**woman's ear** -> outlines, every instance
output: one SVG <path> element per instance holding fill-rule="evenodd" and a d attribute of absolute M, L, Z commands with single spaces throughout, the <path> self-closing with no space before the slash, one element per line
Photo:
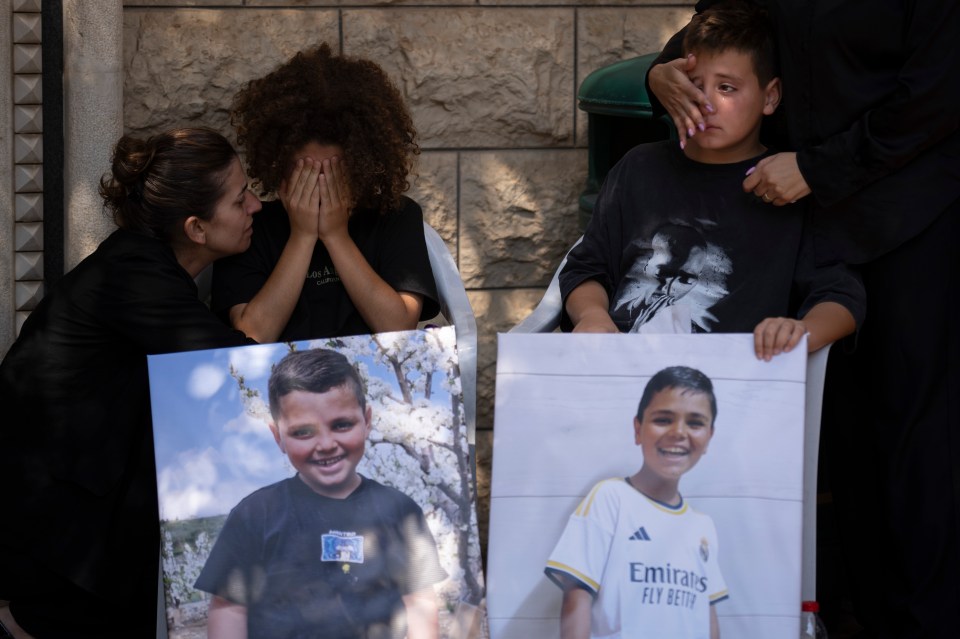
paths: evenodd
<path fill-rule="evenodd" d="M 206 242 L 204 223 L 201 219 L 196 216 L 190 216 L 184 220 L 183 225 L 184 234 L 189 240 L 197 244 L 204 245 Z"/>
<path fill-rule="evenodd" d="M 781 100 L 781 83 L 779 78 L 772 78 L 764 89 L 765 99 L 763 113 L 765 115 L 770 115 L 774 113 L 778 106 Z"/>

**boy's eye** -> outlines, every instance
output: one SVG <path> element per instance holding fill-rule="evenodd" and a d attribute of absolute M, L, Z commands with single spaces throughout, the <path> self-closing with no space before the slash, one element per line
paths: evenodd
<path fill-rule="evenodd" d="M 654 418 L 653 423 L 659 425 L 670 425 L 674 420 L 670 417 L 663 416 Z"/>
<path fill-rule="evenodd" d="M 692 428 L 701 428 L 707 425 L 706 421 L 698 418 L 694 418 L 687 421 L 688 426 Z"/>
<path fill-rule="evenodd" d="M 736 89 L 737 88 L 732 85 L 724 83 L 720 85 L 719 89 L 723 92 L 732 92 L 736 90 Z"/>
<path fill-rule="evenodd" d="M 296 438 L 307 438 L 313 436 L 313 429 L 306 427 L 300 427 L 294 429 L 290 431 L 290 436 Z"/>
<path fill-rule="evenodd" d="M 332 424 L 332 429 L 336 431 L 345 431 L 350 429 L 354 426 L 354 422 L 343 421 L 339 421 Z"/>

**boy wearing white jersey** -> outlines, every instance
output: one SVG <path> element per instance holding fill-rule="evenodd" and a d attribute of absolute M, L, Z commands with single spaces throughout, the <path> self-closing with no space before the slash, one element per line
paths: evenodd
<path fill-rule="evenodd" d="M 564 590 L 561 617 L 561 639 L 664 637 L 679 639 L 719 639 L 719 628 L 714 604 L 729 596 L 718 563 L 718 546 L 715 526 L 709 516 L 691 510 L 678 491 L 680 477 L 695 466 L 708 447 L 714 431 L 716 400 L 710 379 L 699 370 L 677 365 L 657 372 L 647 384 L 634 419 L 635 442 L 643 451 L 643 463 L 639 471 L 627 478 L 603 480 L 594 486 L 572 515 L 544 570 L 549 578 Z"/>

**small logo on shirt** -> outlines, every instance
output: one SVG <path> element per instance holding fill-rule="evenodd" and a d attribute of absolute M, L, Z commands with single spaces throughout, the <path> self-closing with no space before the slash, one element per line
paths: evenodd
<path fill-rule="evenodd" d="M 640 526 L 629 538 L 629 540 L 649 541 L 651 539 L 644 527 Z"/>
<path fill-rule="evenodd" d="M 363 537 L 350 532 L 331 531 L 321 536 L 322 542 L 322 561 L 364 563 L 363 544 Z"/>
<path fill-rule="evenodd" d="M 306 278 L 308 282 L 312 280 L 316 286 L 321 286 L 329 283 L 340 282 L 340 278 L 336 270 L 333 267 L 325 266 L 318 269 L 309 271 Z"/>
<path fill-rule="evenodd" d="M 701 557 L 704 562 L 708 561 L 709 557 L 709 544 L 707 538 L 701 538 L 700 546 L 699 551 Z"/>

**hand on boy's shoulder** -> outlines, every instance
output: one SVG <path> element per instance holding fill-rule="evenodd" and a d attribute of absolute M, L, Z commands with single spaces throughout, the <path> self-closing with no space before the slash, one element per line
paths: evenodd
<path fill-rule="evenodd" d="M 761 160 L 749 171 L 744 180 L 743 185 L 744 192 L 752 192 L 764 201 L 775 206 L 782 206 L 793 203 L 811 193 L 811 189 L 800 171 L 795 152 L 776 153 Z"/>

